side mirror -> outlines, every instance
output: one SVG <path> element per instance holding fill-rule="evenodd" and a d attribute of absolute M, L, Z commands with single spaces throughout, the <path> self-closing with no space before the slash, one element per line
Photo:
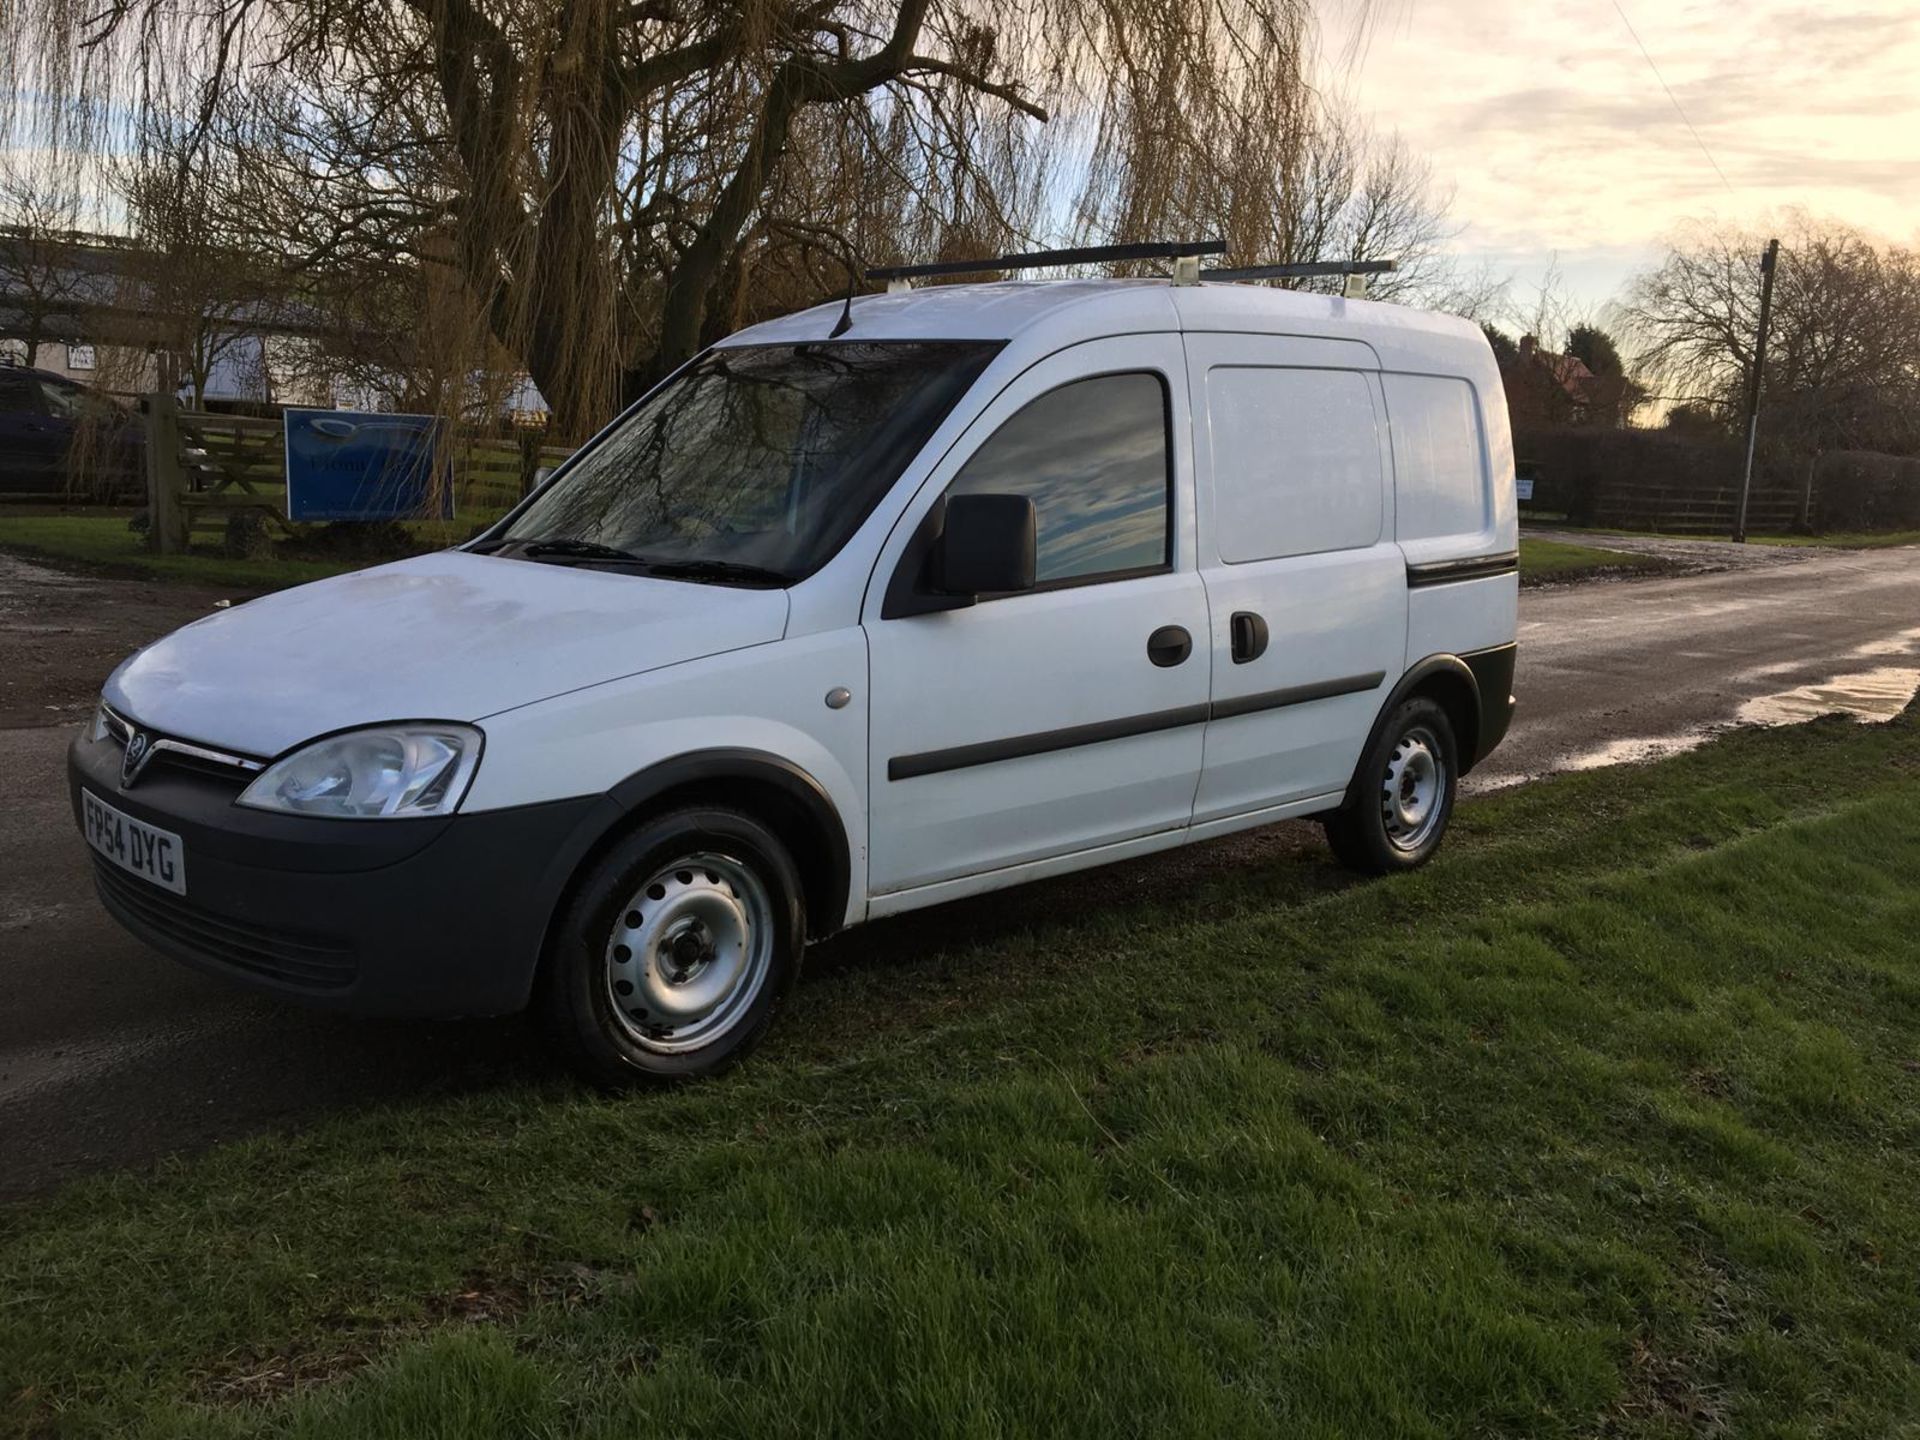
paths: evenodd
<path fill-rule="evenodd" d="M 1033 589 L 1036 571 L 1036 517 L 1032 501 L 1027 496 L 1000 494 L 964 494 L 947 496 L 943 530 L 936 554 L 935 579 L 940 592 L 964 595 L 997 594 Z"/>

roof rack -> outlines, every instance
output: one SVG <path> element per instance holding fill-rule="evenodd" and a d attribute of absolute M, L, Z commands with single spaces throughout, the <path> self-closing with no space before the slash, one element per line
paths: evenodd
<path fill-rule="evenodd" d="M 1374 274 L 1389 273 L 1397 270 L 1397 262 L 1390 260 L 1356 261 L 1302 262 L 1200 271 L 1197 279 L 1232 282 L 1329 277 L 1343 277 L 1342 298 L 1349 300 L 1365 300 L 1367 293 L 1367 277 Z"/>
<path fill-rule="evenodd" d="M 1105 262 L 1162 259 L 1192 259 L 1200 256 L 1224 254 L 1228 246 L 1222 240 L 1177 242 L 1157 242 L 1062 249 L 1005 255 L 993 258 L 870 268 L 866 273 L 869 280 L 897 281 L 915 278 L 1030 269 Z"/>
<path fill-rule="evenodd" d="M 1254 266 L 1201 269 L 1198 258 L 1225 253 L 1225 241 L 1160 242 L 1058 249 L 1005 255 L 991 258 L 868 268 L 867 279 L 888 282 L 889 290 L 907 290 L 912 279 L 1109 262 L 1170 259 L 1174 262 L 1171 279 L 1175 285 L 1192 285 L 1204 280 L 1227 282 L 1343 277 L 1345 299 L 1364 299 L 1367 276 L 1396 271 L 1397 261 L 1367 260 L 1286 263 Z"/>
<path fill-rule="evenodd" d="M 1307 262 L 1202 270 L 1201 279 L 1227 282 L 1298 278 L 1337 277 L 1390 273 L 1397 269 L 1397 262 L 1390 260 L 1360 261 Z"/>

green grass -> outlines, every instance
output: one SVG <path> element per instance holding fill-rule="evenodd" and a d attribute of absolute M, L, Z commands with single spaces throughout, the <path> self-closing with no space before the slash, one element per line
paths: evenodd
<path fill-rule="evenodd" d="M 1749 536 L 1749 543 L 1780 546 L 1811 546 L 1850 549 L 1885 548 L 1920 544 L 1920 531 L 1908 530 L 1888 532 L 1836 532 L 1818 535 Z"/>
<path fill-rule="evenodd" d="M 1860 549 L 1884 548 L 1920 544 L 1920 530 L 1879 532 L 1835 532 L 1820 534 L 1749 535 L 1747 543 L 1772 546 Z M 1709 541 L 1730 539 L 1726 534 L 1690 534 L 1581 526 L 1556 519 L 1550 522 L 1552 528 L 1579 531 L 1598 537 L 1614 535 L 1682 541 Z"/>
<path fill-rule="evenodd" d="M 865 944 L 865 958 L 826 955 L 759 1058 L 719 1083 L 614 1098 L 539 1074 L 475 1096 L 392 1106 L 131 1175 L 92 1179 L 0 1216 L 0 1413 L 25 1433 L 460 1437 L 677 1435 L 1888 1436 L 1920 1426 L 1920 822 L 1920 725 L 1909 719 L 1734 734 L 1669 762 L 1564 778 L 1471 802 L 1440 861 L 1415 876 L 1353 884 L 1316 854 L 1221 864 L 1162 904 L 1119 905 L 947 946 Z"/>
<path fill-rule="evenodd" d="M 0 508 L 0 550 L 116 575 L 187 582 L 213 587 L 261 590 L 284 588 L 361 567 L 357 562 L 271 559 L 263 560 L 230 559 L 205 544 L 189 553 L 163 556 L 147 550 L 146 537 L 128 530 L 126 513 L 16 514 Z"/>
<path fill-rule="evenodd" d="M 1562 581 L 1588 578 L 1600 574 L 1659 573 L 1671 568 L 1669 563 L 1659 558 L 1564 542 L 1523 537 L 1519 542 L 1522 581 L 1552 580 Z"/>

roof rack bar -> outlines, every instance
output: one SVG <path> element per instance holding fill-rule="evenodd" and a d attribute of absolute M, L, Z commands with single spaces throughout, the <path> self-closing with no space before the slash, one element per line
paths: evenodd
<path fill-rule="evenodd" d="M 1332 277 L 1387 273 L 1397 270 L 1397 262 L 1390 260 L 1291 263 L 1237 268 L 1202 270 L 1202 280 L 1223 281 L 1246 281 L 1274 279 Z"/>
<path fill-rule="evenodd" d="M 1074 248 L 1006 255 L 995 258 L 871 268 L 866 272 L 868 280 L 890 280 L 1106 262 L 1179 258 L 1224 254 L 1228 246 L 1222 240 L 1179 242 L 1161 242 Z"/>

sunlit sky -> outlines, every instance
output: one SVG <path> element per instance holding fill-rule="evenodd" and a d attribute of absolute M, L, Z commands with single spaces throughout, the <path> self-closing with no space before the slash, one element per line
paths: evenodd
<path fill-rule="evenodd" d="M 1437 181 L 1453 189 L 1458 252 L 1514 277 L 1513 303 L 1525 309 L 1554 256 L 1575 310 L 1597 310 L 1633 272 L 1659 257 L 1662 238 L 1689 217 L 1758 224 L 1790 205 L 1835 217 L 1904 244 L 1920 243 L 1920 0 L 1841 0 L 1831 5 L 1764 0 L 1623 0 L 1621 6 L 1728 182 L 1724 184 L 1680 118 L 1611 0 L 1386 0 L 1360 53 L 1342 56 L 1339 18 L 1330 16 L 1328 77 L 1383 129 L 1397 129 L 1433 163 Z"/>

